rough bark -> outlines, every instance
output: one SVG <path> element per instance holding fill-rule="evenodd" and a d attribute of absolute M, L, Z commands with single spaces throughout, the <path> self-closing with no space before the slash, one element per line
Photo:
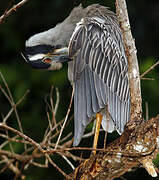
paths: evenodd
<path fill-rule="evenodd" d="M 152 174 L 150 175 L 156 178 L 157 174 L 155 168 L 152 163 L 152 160 L 156 158 L 156 156 L 159 152 L 159 114 L 157 117 L 153 118 L 146 122 L 143 122 L 135 129 L 129 135 L 125 130 L 124 134 L 128 135 L 127 143 L 123 144 L 122 136 L 109 145 L 106 149 L 100 152 L 94 156 L 93 155 L 87 160 L 83 163 L 76 169 L 72 175 L 72 179 L 81 180 L 89 179 L 104 180 L 108 180 L 113 179 L 120 176 L 134 167 L 138 167 L 143 165 L 147 169 L 148 168 L 152 169 L 147 171 Z M 147 164 L 146 166 L 143 164 Z"/>
<path fill-rule="evenodd" d="M 125 48 L 125 50 L 129 66 L 129 82 L 130 86 L 131 106 L 131 116 L 130 120 L 128 124 L 129 129 L 131 128 L 135 128 L 135 126 L 141 122 L 142 112 L 142 100 L 141 95 L 140 80 L 140 76 L 138 64 L 137 55 L 136 56 L 137 51 L 135 46 L 135 42 L 132 36 L 130 24 L 128 16 L 127 8 L 125 0 L 116 0 L 116 11 L 120 25 L 122 31 Z"/>

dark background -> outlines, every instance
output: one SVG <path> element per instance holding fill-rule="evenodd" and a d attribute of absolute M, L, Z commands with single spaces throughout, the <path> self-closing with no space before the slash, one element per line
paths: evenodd
<path fill-rule="evenodd" d="M 57 119 L 64 117 L 68 107 L 71 94 L 71 87 L 67 78 L 67 64 L 65 64 L 63 69 L 59 71 L 50 72 L 39 70 L 35 70 L 26 64 L 20 54 L 24 49 L 25 42 L 30 36 L 39 32 L 44 31 L 54 26 L 65 19 L 73 8 L 81 3 L 85 6 L 94 3 L 98 3 L 110 7 L 115 11 L 115 1 L 109 0 L 105 0 L 101 1 L 97 0 L 78 1 L 68 0 L 32 0 L 26 4 L 15 13 L 6 19 L 4 23 L 0 25 L 0 70 L 3 74 L 12 92 L 15 101 L 19 100 L 27 89 L 31 91 L 25 100 L 17 107 L 21 118 L 23 128 L 25 133 L 37 141 L 40 141 L 47 125 L 45 106 L 46 105 L 44 99 L 49 93 L 51 85 L 53 85 L 59 88 L 60 96 L 60 106 L 58 110 Z M 140 69 L 141 74 L 152 65 L 159 60 L 159 50 L 158 46 L 159 40 L 159 0 L 135 0 L 131 1 L 129 0 L 127 3 L 133 36 L 135 38 Z M 149 81 L 147 80 L 141 81 L 143 104 L 143 115 L 145 118 L 145 102 L 148 102 L 149 110 L 149 117 L 155 116 L 159 111 L 158 105 L 159 97 L 159 67 L 157 67 L 144 77 L 154 78 L 154 81 Z M 38 168 L 31 166 L 28 170 L 24 172 L 27 180 L 38 180 L 63 179 L 63 177 L 51 166 L 47 169 Z M 141 178 L 148 179 L 153 179 L 142 169 L 140 169 L 135 172 L 128 173 L 124 176 L 127 179 Z M 3 116 L 10 110 L 10 106 L 3 94 L 0 91 L 0 112 Z M 0 0 L 0 13 L 2 14 L 10 4 L 10 0 Z M 68 173 L 71 171 L 59 157 L 55 157 L 56 163 Z M 0 179 L 13 179 L 14 175 L 9 171 L 5 171 L 0 177 Z M 9 121 L 10 125 L 15 126 L 15 117 L 13 114 Z M 101 143 L 99 142 L 100 146 L 103 147 L 103 132 L 100 136 Z M 108 141 L 116 137 L 115 133 L 109 135 Z M 81 146 L 89 143 L 86 140 L 81 142 Z M 73 131 L 73 121 L 70 127 L 70 131 Z M 91 146 L 93 138 L 90 138 L 89 141 Z M 16 3 L 20 1 L 13 1 Z M 17 152 L 19 150 L 17 145 Z M 1 79 L 0 82 L 2 84 Z"/>

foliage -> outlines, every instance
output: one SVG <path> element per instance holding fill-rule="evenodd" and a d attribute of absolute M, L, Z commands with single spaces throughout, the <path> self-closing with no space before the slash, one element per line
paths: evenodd
<path fill-rule="evenodd" d="M 153 163 L 158 170 L 159 168 L 159 154 L 157 154 L 155 159 L 153 159 Z"/>

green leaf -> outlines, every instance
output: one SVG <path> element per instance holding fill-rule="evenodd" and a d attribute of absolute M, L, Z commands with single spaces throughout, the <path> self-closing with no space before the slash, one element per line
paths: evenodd
<path fill-rule="evenodd" d="M 159 154 L 157 154 L 155 159 L 152 160 L 153 163 L 156 168 L 159 169 Z"/>

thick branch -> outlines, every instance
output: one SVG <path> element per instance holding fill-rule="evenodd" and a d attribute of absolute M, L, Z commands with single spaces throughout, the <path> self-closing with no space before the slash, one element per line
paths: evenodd
<path fill-rule="evenodd" d="M 135 127 L 138 122 L 140 123 L 142 115 L 142 101 L 141 97 L 140 80 L 140 76 L 139 71 L 137 58 L 136 54 L 137 50 L 136 49 L 134 40 L 132 36 L 127 10 L 127 8 L 125 0 L 116 0 L 116 8 L 117 14 L 122 32 L 123 34 L 123 38 L 125 47 L 126 55 L 128 60 L 129 68 L 129 80 L 130 86 L 131 104 L 131 116 L 129 126 L 131 127 Z"/>
<path fill-rule="evenodd" d="M 120 176 L 134 167 L 138 167 L 139 165 L 143 165 L 153 177 L 157 175 L 155 169 L 155 168 L 152 163 L 152 159 L 156 158 L 156 156 L 159 152 L 159 115 L 155 118 L 153 118 L 146 122 L 142 122 L 128 137 L 127 145 L 126 143 L 124 147 L 123 145 L 122 140 L 122 136 L 118 139 L 116 140 L 108 146 L 105 152 L 101 152 L 82 163 L 80 165 L 75 171 L 73 175 L 72 176 L 73 179 L 91 179 L 108 180 L 113 179 Z M 126 130 L 124 133 L 127 134 Z M 150 169 L 150 173 L 149 171 L 148 169 Z M 146 160 L 149 159 L 149 161 Z"/>

